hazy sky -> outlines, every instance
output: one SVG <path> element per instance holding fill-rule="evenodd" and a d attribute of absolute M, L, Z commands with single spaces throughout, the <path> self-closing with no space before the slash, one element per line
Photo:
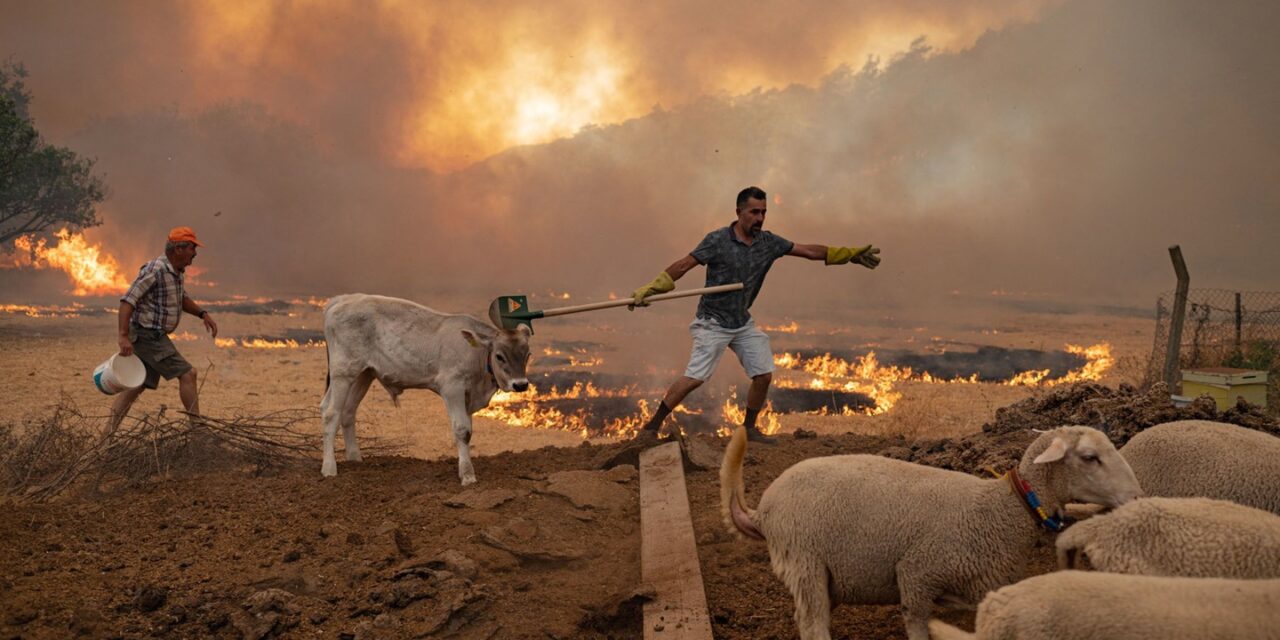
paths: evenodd
<path fill-rule="evenodd" d="M 155 252 L 169 226 L 192 225 L 209 245 L 198 261 L 224 293 L 336 293 L 357 290 L 424 297 L 436 292 L 571 291 L 581 297 L 628 292 L 689 251 L 711 229 L 731 222 L 735 192 L 754 183 L 772 195 L 766 227 L 796 242 L 882 245 L 884 263 L 874 274 L 787 258 L 776 267 L 763 296 L 799 301 L 832 294 L 880 304 L 945 300 L 952 290 L 984 295 L 995 290 L 1144 307 L 1173 283 L 1166 247 L 1181 243 L 1197 287 L 1280 290 L 1280 38 L 1280 4 L 1270 1 L 983 2 L 938 0 L 822 3 L 730 3 L 420 2 L 154 3 L 0 2 L 0 54 L 27 66 L 35 122 L 51 141 L 95 158 L 111 192 L 101 211 L 106 224 L 88 234 L 132 269 Z M 681 286 L 702 284 L 697 270 Z"/>

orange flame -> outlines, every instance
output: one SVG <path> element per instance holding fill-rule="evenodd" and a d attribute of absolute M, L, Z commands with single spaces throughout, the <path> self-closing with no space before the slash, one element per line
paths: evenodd
<path fill-rule="evenodd" d="M 926 372 L 915 373 L 910 367 L 881 366 L 873 351 L 851 362 L 826 354 L 805 360 L 797 354 L 783 353 L 775 356 L 775 365 L 781 368 L 806 372 L 813 376 L 806 385 L 783 379 L 776 382 L 777 386 L 794 388 L 804 386 L 815 389 L 827 389 L 861 393 L 871 398 L 876 405 L 861 412 L 871 415 L 887 413 L 900 399 L 903 393 L 893 390 L 897 382 L 913 382 L 943 384 L 976 384 L 980 382 L 976 374 L 966 377 L 943 379 Z M 1049 370 L 1033 370 L 1021 372 L 998 384 L 1014 386 L 1053 386 L 1075 382 L 1100 380 L 1105 372 L 1114 364 L 1109 343 L 1102 343 L 1086 347 L 1068 344 L 1065 351 L 1085 357 L 1086 362 L 1080 369 L 1072 370 L 1062 377 L 1049 379 Z M 842 413 L 846 415 L 857 413 L 846 408 Z M 843 384 L 835 379 L 848 379 Z"/>
<path fill-rule="evenodd" d="M 763 330 L 768 331 L 781 333 L 794 334 L 798 332 L 799 328 L 796 321 L 793 320 L 789 323 L 784 325 L 772 326 L 766 326 L 762 327 Z"/>
<path fill-rule="evenodd" d="M 544 355 L 551 356 L 565 356 L 568 360 L 568 366 L 589 368 L 601 365 L 604 361 L 602 358 L 591 356 L 581 359 L 572 354 L 566 354 L 562 351 L 551 347 L 544 347 L 543 351 Z"/>
<path fill-rule="evenodd" d="M 717 435 L 724 437 L 732 435 L 734 429 L 745 421 L 745 405 L 740 406 L 736 393 L 736 389 L 731 389 L 728 397 L 722 407 L 722 415 L 727 425 L 717 428 Z M 767 435 L 780 433 L 781 427 L 777 414 L 773 412 L 772 403 L 767 401 L 765 406 L 757 417 L 757 426 L 761 432 Z"/>
<path fill-rule="evenodd" d="M 475 415 L 497 420 L 516 427 L 576 432 L 584 438 L 590 437 L 592 430 L 588 425 L 589 414 L 584 409 L 567 414 L 555 408 L 538 406 L 536 402 L 560 399 L 566 399 L 606 397 L 628 397 L 633 389 L 602 390 L 589 383 L 577 383 L 569 390 L 561 392 L 554 386 L 546 394 L 539 394 L 535 385 L 528 391 L 519 393 L 498 391 L 494 396 L 487 407 L 479 411 Z M 599 430 L 601 434 L 626 439 L 634 436 L 652 414 L 645 400 L 641 399 L 637 401 L 638 414 L 608 421 Z"/>
<path fill-rule="evenodd" d="M 293 339 L 275 340 L 260 338 L 254 338 L 250 339 L 242 338 L 238 341 L 232 338 L 216 338 L 215 343 L 217 347 L 224 348 L 238 347 L 253 349 L 290 349 L 324 347 L 326 343 L 322 340 L 311 340 L 301 343 Z"/>
<path fill-rule="evenodd" d="M 48 247 L 46 238 L 33 241 L 34 236 L 21 236 L 14 241 L 14 247 L 21 253 L 13 266 L 40 269 L 59 268 L 70 276 L 74 284 L 73 295 L 78 296 L 108 295 L 121 293 L 129 287 L 129 282 L 120 274 L 117 260 L 103 252 L 99 244 L 90 245 L 80 233 L 72 234 L 64 227 L 55 234 L 59 241 L 55 247 Z"/>
<path fill-rule="evenodd" d="M 0 304 L 0 312 L 10 314 L 20 314 L 34 318 L 79 318 L 83 313 L 87 313 L 90 309 L 78 303 L 74 303 L 68 306 L 46 305 Z M 116 311 L 105 307 L 104 311 Z"/>
<path fill-rule="evenodd" d="M 295 298 L 289 301 L 290 304 L 301 306 L 310 306 L 316 308 L 323 309 L 328 302 L 328 298 L 321 298 L 313 296 L 310 296 L 304 299 L 302 298 Z"/>

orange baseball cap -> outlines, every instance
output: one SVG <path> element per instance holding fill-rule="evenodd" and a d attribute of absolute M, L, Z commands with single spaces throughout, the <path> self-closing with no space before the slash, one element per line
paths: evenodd
<path fill-rule="evenodd" d="M 190 242 L 197 246 L 205 246 L 197 240 L 195 233 L 190 227 L 182 226 L 174 228 L 169 232 L 168 241 L 173 242 Z"/>

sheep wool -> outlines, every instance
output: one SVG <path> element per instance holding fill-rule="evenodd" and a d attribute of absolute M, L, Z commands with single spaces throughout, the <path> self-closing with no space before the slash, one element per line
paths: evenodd
<path fill-rule="evenodd" d="M 1162 424 L 1147 429 L 1135 436 L 1120 449 L 1147 495 L 1163 497 L 1204 497 L 1230 501 L 1280 514 L 1280 438 L 1258 431 L 1233 425 L 1201 420 L 1188 420 Z"/>
<path fill-rule="evenodd" d="M 1111 638 L 1130 640 L 1273 640 L 1280 629 L 1280 580 L 1238 580 L 1139 576 L 1073 571 L 1061 571 L 1030 578 L 987 595 L 978 607 L 975 633 L 969 633 L 935 619 L 928 626 L 934 640 L 982 640 L 1092 640 Z"/>
<path fill-rule="evenodd" d="M 1280 515 L 1226 501 L 1201 498 L 1144 498 L 1126 504 L 1109 513 L 1074 524 L 1056 539 L 1059 568 L 1074 568 L 1082 555 L 1093 569 L 1107 572 L 1159 576 L 1210 577 L 1248 579 L 1280 578 Z"/>
<path fill-rule="evenodd" d="M 842 455 L 805 460 L 787 469 L 764 491 L 756 511 L 744 506 L 742 472 L 746 434 L 739 428 L 727 448 L 721 467 L 722 512 L 731 531 L 766 540 L 773 570 L 792 592 L 799 635 L 805 640 L 830 638 L 831 607 L 835 604 L 901 604 L 909 639 L 926 640 L 928 620 L 936 602 L 975 604 L 990 590 L 1015 581 L 1025 574 L 1027 561 L 1037 540 L 1050 534 L 1006 480 L 988 479 L 872 455 Z M 1027 449 L 1018 467 L 1019 474 L 1035 492 L 1045 513 L 1059 516 L 1065 502 L 1087 502 L 1115 506 L 1141 495 L 1131 471 L 1104 434 L 1089 427 L 1063 427 L 1041 434 Z"/>

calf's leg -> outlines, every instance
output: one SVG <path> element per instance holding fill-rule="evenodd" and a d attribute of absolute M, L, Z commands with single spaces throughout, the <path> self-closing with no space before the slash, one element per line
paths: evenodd
<path fill-rule="evenodd" d="M 355 434 L 355 418 L 358 407 L 366 394 L 374 378 L 372 372 L 366 371 L 360 374 L 351 385 L 346 397 L 345 404 L 341 413 L 341 418 L 347 461 L 358 461 L 362 460 Z"/>
<path fill-rule="evenodd" d="M 322 420 L 324 426 L 322 475 L 326 477 L 336 476 L 337 472 L 336 461 L 334 455 L 334 443 L 349 392 L 353 383 L 351 379 L 345 377 L 331 376 L 329 388 L 327 389 L 321 404 Z"/>
<path fill-rule="evenodd" d="M 459 475 L 463 487 L 477 482 L 470 455 L 469 444 L 472 433 L 472 418 L 467 408 L 465 390 L 459 389 L 453 389 L 441 394 L 445 401 L 453 434 L 458 448 L 459 466 Z"/>

